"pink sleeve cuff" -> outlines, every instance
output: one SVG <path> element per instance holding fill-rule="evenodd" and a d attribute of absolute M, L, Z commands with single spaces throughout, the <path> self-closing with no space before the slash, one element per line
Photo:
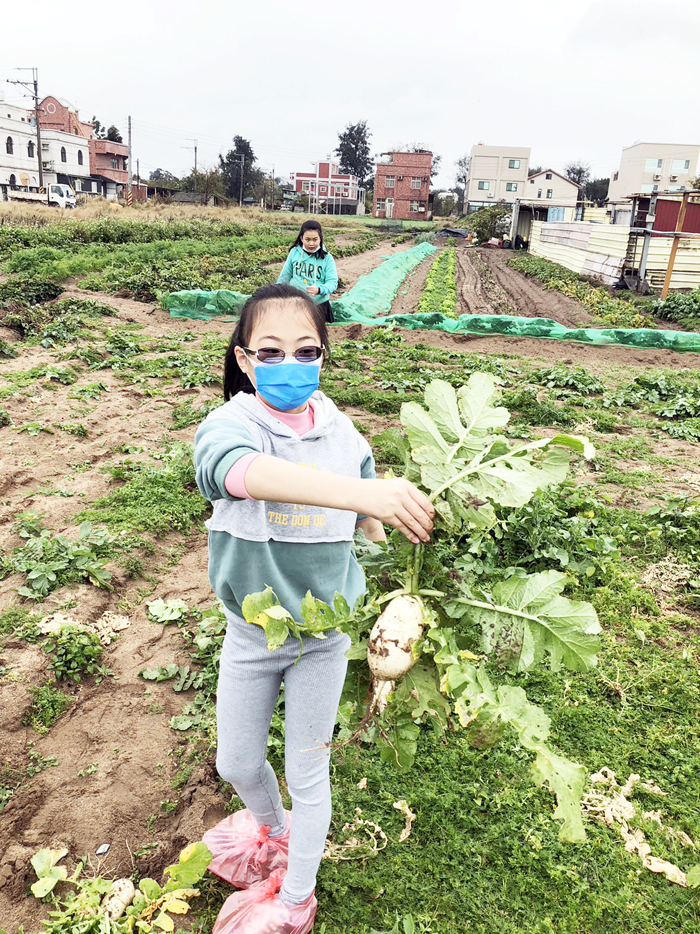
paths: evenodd
<path fill-rule="evenodd" d="M 245 475 L 248 468 L 255 458 L 260 456 L 260 452 L 254 452 L 245 455 L 238 459 L 230 469 L 226 475 L 224 483 L 226 490 L 231 496 L 243 499 L 254 499 L 247 491 L 245 484 Z"/>

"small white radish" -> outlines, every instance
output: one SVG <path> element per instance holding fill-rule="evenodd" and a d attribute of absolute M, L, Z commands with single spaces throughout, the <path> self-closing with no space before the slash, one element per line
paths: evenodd
<path fill-rule="evenodd" d="M 405 675 L 413 666 L 417 660 L 413 652 L 413 645 L 422 638 L 424 627 L 423 607 L 420 600 L 411 595 L 400 595 L 391 600 L 377 620 L 371 632 L 367 651 L 369 668 L 374 679 L 380 681 L 396 681 Z"/>
<path fill-rule="evenodd" d="M 114 881 L 102 902 L 101 907 L 102 912 L 111 920 L 116 920 L 122 916 L 134 898 L 135 890 L 133 882 L 128 878 L 123 878 Z"/>

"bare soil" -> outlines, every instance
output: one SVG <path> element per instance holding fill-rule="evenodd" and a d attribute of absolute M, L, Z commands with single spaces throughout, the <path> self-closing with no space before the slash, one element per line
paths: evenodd
<path fill-rule="evenodd" d="M 80 857 L 89 856 L 91 868 L 105 876 L 130 875 L 134 869 L 157 878 L 185 844 L 192 842 L 224 815 L 225 800 L 215 775 L 212 749 L 180 787 L 172 788 L 189 740 L 171 729 L 168 722 L 192 697 L 174 693 L 170 685 L 140 680 L 141 668 L 188 661 L 176 629 L 148 621 L 144 600 L 182 598 L 191 606 L 209 607 L 213 598 L 207 580 L 207 536 L 198 530 L 186 538 L 166 535 L 147 562 L 144 578 L 131 580 L 117 564 L 111 565 L 113 593 L 86 585 L 59 591 L 36 609 L 48 615 L 72 597 L 68 613 L 84 623 L 95 622 L 106 609 L 129 617 L 129 626 L 105 650 L 104 664 L 114 673 L 99 684 L 90 679 L 69 688 L 73 702 L 46 736 L 23 724 L 32 687 L 48 679 L 48 658 L 40 648 L 9 637 L 0 648 L 0 785 L 16 789 L 0 814 L 0 926 L 9 933 L 38 931 L 48 907 L 25 894 L 34 877 L 29 860 L 40 847 L 67 846 L 69 871 Z M 82 374 L 77 385 L 102 380 L 110 391 L 87 403 L 69 397 L 73 387 L 41 381 L 3 402 L 15 428 L 36 421 L 53 429 L 34 436 L 7 426 L 0 428 L 0 546 L 7 551 L 22 544 L 13 528 L 17 514 L 30 509 L 42 514 L 45 527 L 74 537 L 76 513 L 109 490 L 109 476 L 100 469 L 124 459 L 124 443 L 144 448 L 129 457 L 147 460 L 164 437 L 191 441 L 195 427 L 170 432 L 172 407 L 184 398 L 207 400 L 216 396 L 218 389 L 182 390 L 175 382 L 164 396 L 149 396 L 146 388 L 128 384 L 110 370 Z M 407 342 L 500 356 L 516 355 L 547 362 L 567 362 L 610 374 L 659 366 L 700 369 L 700 355 L 505 337 L 452 336 L 438 331 L 404 332 Z M 585 323 L 585 313 L 576 303 L 543 289 L 508 268 L 495 250 L 479 252 L 516 313 L 549 316 L 566 324 Z M 204 335 L 230 335 L 231 322 L 172 319 L 160 307 L 95 292 L 94 297 L 113 306 L 120 322 L 140 323 L 143 337 L 174 336 L 190 330 L 199 338 L 182 349 L 195 349 Z M 492 313 L 495 291 L 480 290 L 469 250 L 459 247 L 460 289 L 465 312 Z M 387 245 L 337 262 L 339 271 L 348 287 L 387 256 L 409 247 Z M 415 310 L 429 266 L 426 262 L 414 272 L 395 301 L 394 311 Z M 20 357 L 0 364 L 0 376 L 56 360 L 48 350 L 22 347 Z M 16 591 L 23 581 L 16 575 L 0 580 L 0 607 L 22 602 Z M 359 338 L 369 329 L 355 325 L 332 328 L 332 339 Z M 689 447 L 664 439 L 654 449 L 680 460 Z M 78 420 L 87 426 L 87 437 L 77 437 L 54 426 Z M 375 431 L 391 421 L 350 410 Z M 694 482 L 680 466 L 671 479 L 675 488 Z M 98 860 L 94 851 L 105 842 L 111 846 L 106 857 Z M 47 766 L 37 774 L 27 775 L 27 768 L 38 761 Z M 66 291 L 85 297 L 90 294 L 71 286 Z M 58 488 L 73 495 L 55 495 Z"/>

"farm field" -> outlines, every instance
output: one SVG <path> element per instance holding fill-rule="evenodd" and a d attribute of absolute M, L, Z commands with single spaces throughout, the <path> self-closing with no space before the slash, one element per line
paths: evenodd
<path fill-rule="evenodd" d="M 491 663 L 493 684 L 517 686 L 551 718 L 550 745 L 600 779 L 584 802 L 585 843 L 562 842 L 554 794 L 529 779 L 534 755 L 519 735 L 508 731 L 494 748 L 474 744 L 452 715 L 441 729 L 420 725 L 412 767 L 402 772 L 369 743 L 341 745 L 332 758 L 334 811 L 328 855 L 320 867 L 316 932 L 459 934 L 601 934 L 616 931 L 700 934 L 699 891 L 648 869 L 620 829 L 686 875 L 700 860 L 700 576 L 700 355 L 508 337 L 483 337 L 349 325 L 332 327 L 333 361 L 323 370 L 322 387 L 368 436 L 381 469 L 403 470 L 396 437 L 402 403 L 418 401 L 435 378 L 459 388 L 475 373 L 495 376 L 511 418 L 504 434 L 523 442 L 565 434 L 587 436 L 596 447 L 594 459 L 572 456 L 568 478 L 517 508 L 498 508 L 495 528 L 438 542 L 431 558 L 439 591 L 466 576 L 488 592 L 517 568 L 528 574 L 555 571 L 566 576 L 566 597 L 593 604 L 602 628 L 597 665 L 584 671 L 553 670 L 544 663 L 517 672 Z M 212 694 L 221 625 L 207 578 L 206 504 L 194 486 L 190 447 L 197 424 L 221 400 L 222 358 L 233 326 L 230 320 L 171 319 L 157 298 L 179 288 L 230 288 L 245 293 L 275 278 L 301 220 L 223 212 L 126 212 L 82 217 L 32 226 L 19 211 L 0 217 L 0 421 L 3 442 L 0 507 L 0 738 L 0 930 L 6 934 L 90 931 L 29 892 L 36 876 L 29 860 L 42 848 L 67 849 L 62 861 L 71 876 L 85 859 L 80 878 L 154 878 L 237 803 L 215 774 Z M 590 309 L 508 266 L 506 252 L 455 245 L 454 313 L 548 316 L 570 327 L 597 325 Z M 350 219 L 329 219 L 323 226 L 345 290 L 389 256 L 414 244 L 411 231 L 388 231 Z M 174 929 L 209 934 L 228 887 L 207 877 Z M 431 257 L 411 272 L 394 301 L 392 313 L 417 312 L 432 263 Z M 69 617 L 89 629 L 82 642 L 62 640 L 44 619 Z M 282 775 L 282 725 L 274 718 L 269 756 Z M 53 894 L 64 900 L 71 886 L 61 882 Z"/>

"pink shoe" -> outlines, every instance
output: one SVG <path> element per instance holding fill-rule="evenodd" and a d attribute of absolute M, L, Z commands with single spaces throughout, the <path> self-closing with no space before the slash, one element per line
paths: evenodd
<path fill-rule="evenodd" d="M 317 901 L 313 893 L 301 904 L 289 907 L 280 900 L 279 893 L 283 878 L 281 874 L 274 874 L 265 880 L 253 885 L 245 891 L 235 892 L 224 903 L 214 926 L 212 934 L 307 934 L 312 930 L 317 907 Z"/>
<path fill-rule="evenodd" d="M 244 889 L 267 878 L 273 872 L 285 872 L 287 867 L 291 815 L 286 812 L 286 828 L 280 836 L 268 837 L 270 826 L 258 824 L 248 810 L 242 810 L 226 818 L 205 833 L 202 839 L 213 855 L 209 870 L 234 886 Z"/>

